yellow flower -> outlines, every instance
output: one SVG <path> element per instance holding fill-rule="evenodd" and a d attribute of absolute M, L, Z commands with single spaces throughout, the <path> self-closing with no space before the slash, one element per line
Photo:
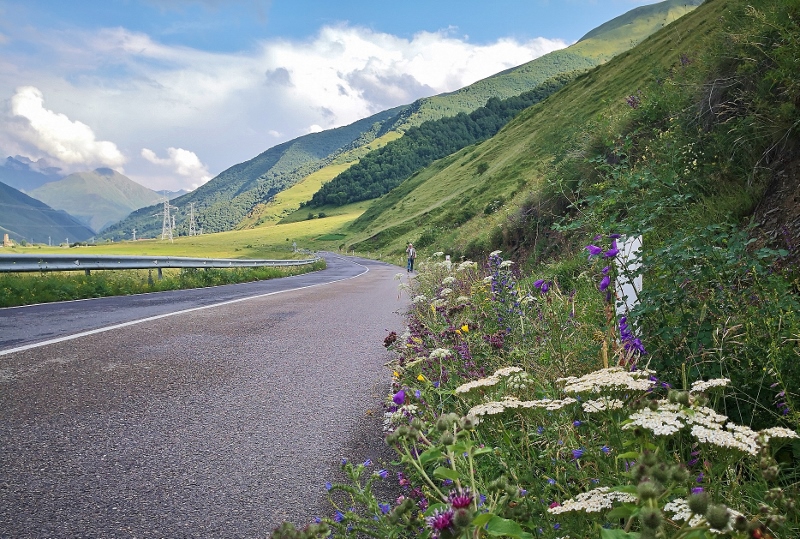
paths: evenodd
<path fill-rule="evenodd" d="M 399 378 L 400 376 L 399 372 L 395 371 L 393 371 L 393 375 L 395 378 Z"/>
<path fill-rule="evenodd" d="M 424 382 L 426 380 L 424 376 L 421 374 L 420 373 L 417 377 L 418 382 L 419 381 L 423 381 Z"/>
<path fill-rule="evenodd" d="M 468 333 L 469 331 L 469 326 L 466 324 L 465 324 L 461 326 L 461 330 L 465 333 Z"/>

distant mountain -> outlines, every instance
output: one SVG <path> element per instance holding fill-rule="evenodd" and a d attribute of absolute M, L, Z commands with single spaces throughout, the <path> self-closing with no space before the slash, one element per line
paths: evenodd
<path fill-rule="evenodd" d="M 54 244 L 87 240 L 95 235 L 92 230 L 64 211 L 56 210 L 10 186 L 0 182 L 0 234 L 7 233 L 11 239 L 17 242 L 26 241 L 32 243 Z"/>
<path fill-rule="evenodd" d="M 346 126 L 300 137 L 269 149 L 253 159 L 229 168 L 196 190 L 175 200 L 178 232 L 188 219 L 189 205 L 193 202 L 197 223 L 207 232 L 231 230 L 246 218 L 257 206 L 269 202 L 273 196 L 328 165 L 353 164 L 371 151 L 375 151 L 403 135 L 409 129 L 430 120 L 452 117 L 460 113 L 468 114 L 485 105 L 490 98 L 506 99 L 534 89 L 547 81 L 568 73 L 590 69 L 625 51 L 677 17 L 694 9 L 699 0 L 668 0 L 651 6 L 645 11 L 634 10 L 603 25 L 585 36 L 583 40 L 565 49 L 553 52 L 527 63 L 489 77 L 457 91 L 418 100 L 411 104 L 388 110 Z M 160 210 L 156 207 L 146 207 L 132 214 L 122 222 L 103 231 L 102 237 L 116 239 L 124 237 L 127 230 L 136 227 L 143 237 L 156 235 L 161 229 L 161 221 L 151 216 Z"/>
<path fill-rule="evenodd" d="M 0 182 L 19 190 L 26 192 L 39 187 L 47 183 L 60 180 L 64 175 L 60 173 L 60 169 L 53 167 L 42 167 L 36 162 L 22 156 L 10 157 L 10 155 L 0 167 Z"/>
<path fill-rule="evenodd" d="M 161 190 L 156 193 L 165 196 L 168 200 L 172 200 L 179 197 L 191 192 L 185 189 L 180 189 L 182 190 L 175 191 Z"/>
<path fill-rule="evenodd" d="M 48 183 L 28 192 L 31 196 L 57 209 L 66 211 L 96 232 L 123 219 L 133 211 L 163 201 L 164 196 L 137 183 L 123 175 L 109 168 L 99 168 L 93 171 L 74 173 L 58 181 Z"/>

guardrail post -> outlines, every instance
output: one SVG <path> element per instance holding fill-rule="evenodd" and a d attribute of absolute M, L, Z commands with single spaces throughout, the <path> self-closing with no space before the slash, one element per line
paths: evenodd
<path fill-rule="evenodd" d="M 90 276 L 91 275 L 89 267 L 88 269 L 87 267 L 84 271 L 86 276 Z"/>
<path fill-rule="evenodd" d="M 159 267 L 157 269 L 157 276 L 158 280 L 162 280 L 163 276 L 162 273 L 162 269 L 163 268 Z"/>

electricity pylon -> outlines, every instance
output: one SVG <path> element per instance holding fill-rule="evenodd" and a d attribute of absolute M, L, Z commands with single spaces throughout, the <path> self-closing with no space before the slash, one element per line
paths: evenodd
<path fill-rule="evenodd" d="M 190 205 L 189 229 L 189 236 L 197 235 L 197 229 L 195 220 L 194 215 L 194 202 L 191 202 Z"/>
<path fill-rule="evenodd" d="M 172 217 L 170 215 L 170 210 L 172 209 L 177 210 L 178 208 L 174 206 L 170 205 L 169 200 L 164 200 L 164 208 L 162 213 L 163 217 L 162 228 L 162 232 L 161 239 L 163 240 L 168 238 L 172 243 L 173 239 L 173 233 L 174 225 Z"/>

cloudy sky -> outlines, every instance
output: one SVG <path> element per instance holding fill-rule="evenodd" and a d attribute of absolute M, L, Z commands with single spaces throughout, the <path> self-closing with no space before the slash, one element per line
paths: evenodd
<path fill-rule="evenodd" d="M 193 189 L 232 165 L 251 158 L 274 145 L 308 133 L 340 126 L 415 99 L 453 90 L 575 42 L 591 29 L 637 6 L 655 3 L 651 0 L 410 0 L 399 2 L 357 0 L 0 0 L 0 159 L 18 155 L 71 172 L 104 166 L 114 168 L 151 189 Z"/>

